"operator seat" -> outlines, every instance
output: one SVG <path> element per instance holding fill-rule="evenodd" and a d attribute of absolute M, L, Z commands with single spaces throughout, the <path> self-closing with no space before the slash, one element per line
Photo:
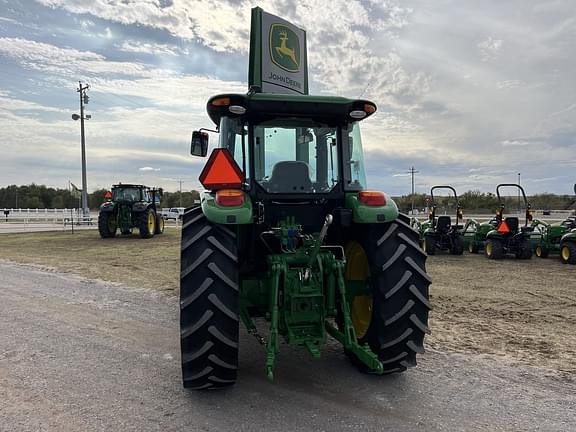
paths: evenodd
<path fill-rule="evenodd" d="M 519 218 L 517 217 L 506 217 L 505 220 L 506 223 L 511 232 L 513 233 L 518 231 L 519 223 Z"/>
<path fill-rule="evenodd" d="M 438 232 L 446 232 L 450 229 L 451 223 L 451 217 L 446 215 L 442 215 L 444 216 L 438 216 L 436 228 Z"/>
<path fill-rule="evenodd" d="M 273 167 L 271 176 L 268 182 L 268 192 L 293 193 L 312 192 L 312 183 L 310 179 L 308 165 L 302 161 L 282 161 L 276 163 Z"/>

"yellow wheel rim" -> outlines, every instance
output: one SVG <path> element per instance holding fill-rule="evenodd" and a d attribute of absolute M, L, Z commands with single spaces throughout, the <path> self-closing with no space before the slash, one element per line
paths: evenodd
<path fill-rule="evenodd" d="M 568 247 L 567 246 L 563 246 L 565 247 L 562 247 L 561 254 L 562 258 L 564 261 L 568 261 L 570 258 L 570 251 Z"/>
<path fill-rule="evenodd" d="M 535 252 L 535 253 L 537 257 L 541 257 L 542 255 L 542 251 L 541 246 L 537 246 Z"/>
<path fill-rule="evenodd" d="M 165 222 L 164 218 L 161 217 L 160 219 L 160 223 L 159 227 L 161 232 L 163 232 L 165 227 Z"/>
<path fill-rule="evenodd" d="M 487 242 L 486 247 L 486 254 L 489 256 L 491 256 L 493 251 L 493 247 L 491 242 Z"/>
<path fill-rule="evenodd" d="M 155 225 L 156 221 L 155 220 L 155 216 L 151 211 L 148 215 L 148 229 L 149 233 L 154 233 L 155 229 Z"/>
<path fill-rule="evenodd" d="M 427 243 L 425 239 L 422 242 L 422 248 L 425 252 L 427 248 Z"/>
<path fill-rule="evenodd" d="M 345 276 L 347 281 L 367 281 L 370 274 L 369 269 L 368 260 L 364 250 L 358 242 L 353 241 L 348 244 L 346 248 L 346 256 L 347 262 Z M 360 295 L 354 297 L 351 303 L 350 310 L 352 323 L 358 338 L 364 337 L 371 324 L 373 304 L 372 297 L 368 295 Z"/>
<path fill-rule="evenodd" d="M 474 245 L 472 241 L 470 241 L 470 243 L 468 245 L 468 251 L 471 253 L 473 253 L 474 249 Z"/>

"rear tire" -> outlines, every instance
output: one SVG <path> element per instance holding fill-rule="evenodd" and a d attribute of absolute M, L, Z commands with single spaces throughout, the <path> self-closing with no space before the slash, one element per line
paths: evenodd
<path fill-rule="evenodd" d="M 570 241 L 566 242 L 563 242 L 560 247 L 560 256 L 562 263 L 567 264 L 572 264 L 572 265 L 576 264 L 576 242 Z"/>
<path fill-rule="evenodd" d="M 522 259 L 526 260 L 532 258 L 532 244 L 530 240 L 529 239 L 525 239 L 522 243 L 516 256 L 518 259 Z"/>
<path fill-rule="evenodd" d="M 540 258 L 547 258 L 549 255 L 549 249 L 542 245 L 538 245 L 535 249 L 535 255 Z"/>
<path fill-rule="evenodd" d="M 225 226 L 211 223 L 205 217 L 199 207 L 186 212 L 183 219 L 181 247 L 180 314 L 181 359 L 183 383 L 184 387 L 198 390 L 223 388 L 231 386 L 236 382 L 238 363 L 239 320 L 239 280 L 236 235 Z"/>
<path fill-rule="evenodd" d="M 158 235 L 163 234 L 165 227 L 165 222 L 164 218 L 160 215 L 157 214 L 156 217 L 156 225 L 155 229 L 154 234 Z"/>
<path fill-rule="evenodd" d="M 357 340 L 362 345 L 367 343 L 383 364 L 385 374 L 404 371 L 410 367 L 416 366 L 416 355 L 424 352 L 423 342 L 425 334 L 430 333 L 428 326 L 428 314 L 432 307 L 429 301 L 428 290 L 431 280 L 425 269 L 426 254 L 422 251 L 418 243 L 419 234 L 410 227 L 408 217 L 400 214 L 399 219 L 391 223 L 361 228 L 357 239 L 366 253 L 370 274 L 368 279 L 372 293 L 371 312 L 371 320 L 364 336 Z M 372 372 L 352 354 L 347 352 L 353 363 L 363 372 Z"/>
<path fill-rule="evenodd" d="M 435 255 L 436 247 L 436 242 L 434 236 L 428 235 L 427 234 L 424 238 L 424 251 L 429 255 Z"/>
<path fill-rule="evenodd" d="M 150 238 L 154 235 L 156 228 L 156 214 L 152 208 L 148 208 L 139 216 L 138 225 L 141 238 Z"/>
<path fill-rule="evenodd" d="M 490 259 L 498 260 L 503 258 L 504 252 L 503 245 L 501 241 L 497 239 L 486 239 L 485 252 L 486 256 Z"/>
<path fill-rule="evenodd" d="M 450 253 L 453 255 L 462 255 L 464 250 L 464 239 L 462 236 L 458 236 L 454 238 L 454 243 L 451 248 Z"/>
<path fill-rule="evenodd" d="M 101 238 L 111 238 L 115 237 L 117 228 L 116 218 L 114 213 L 110 212 L 100 212 L 98 218 L 98 228 Z"/>
<path fill-rule="evenodd" d="M 468 248 L 469 253 L 476 254 L 479 252 L 479 247 L 473 239 L 469 241 Z"/>

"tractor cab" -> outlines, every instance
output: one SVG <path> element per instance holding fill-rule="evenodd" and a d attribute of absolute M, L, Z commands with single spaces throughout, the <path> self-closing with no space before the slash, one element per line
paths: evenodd
<path fill-rule="evenodd" d="M 514 254 L 516 258 L 525 259 L 531 258 L 532 254 L 532 247 L 530 239 L 533 228 L 529 225 L 532 220 L 531 206 L 527 199 L 524 189 L 519 184 L 499 184 L 496 189 L 496 194 L 500 203 L 494 219 L 490 223 L 494 228 L 486 234 L 485 254 L 488 258 L 495 259 L 499 259 L 508 254 Z M 524 225 L 520 227 L 520 218 L 516 216 L 504 216 L 505 204 L 500 192 L 503 187 L 512 187 L 517 188 L 523 198 L 525 210 L 525 218 Z"/>
<path fill-rule="evenodd" d="M 429 222 L 423 226 L 421 235 L 422 239 L 423 247 L 429 255 L 434 255 L 437 250 L 448 251 L 452 254 L 459 255 L 463 254 L 464 244 L 461 221 L 463 217 L 462 209 L 455 189 L 451 186 L 435 186 L 431 188 L 431 194 L 429 218 Z M 436 216 L 437 206 L 437 201 L 434 196 L 434 190 L 446 189 L 450 191 L 454 197 L 455 208 L 456 212 L 454 222 L 450 215 L 444 215 Z"/>
<path fill-rule="evenodd" d="M 287 216 L 293 216 L 301 223 L 305 231 L 316 230 L 323 222 L 327 214 L 333 214 L 337 222 L 346 221 L 352 217 L 353 209 L 345 210 L 345 200 L 354 201 L 369 207 L 386 205 L 385 195 L 380 192 L 365 192 L 367 187 L 359 123 L 377 110 L 372 102 L 338 97 L 294 96 L 250 92 L 246 94 L 225 94 L 212 97 L 207 103 L 207 111 L 219 134 L 218 144 L 200 177 L 201 182 L 210 191 L 204 197 L 207 206 L 217 210 L 226 210 L 231 222 L 238 223 L 246 213 L 239 208 L 237 213 L 222 199 L 223 195 L 237 194 L 236 206 L 240 207 L 249 201 L 253 215 L 271 227 L 276 225 Z M 201 130 L 193 133 L 192 155 L 207 156 L 207 134 Z M 382 211 L 372 216 L 375 220 L 386 217 Z M 218 164 L 214 153 L 221 153 L 218 158 L 226 163 Z"/>

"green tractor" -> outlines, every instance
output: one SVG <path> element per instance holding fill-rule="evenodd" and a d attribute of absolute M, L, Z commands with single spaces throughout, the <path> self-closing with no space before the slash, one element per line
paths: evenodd
<path fill-rule="evenodd" d="M 535 247 L 535 253 L 537 257 L 543 258 L 547 258 L 550 253 L 559 253 L 561 261 L 566 264 L 576 264 L 576 214 L 557 224 L 551 224 L 539 219 L 535 219 L 532 223 L 534 230 L 540 232 L 540 238 Z M 576 195 L 576 183 L 573 188 Z"/>
<path fill-rule="evenodd" d="M 534 229 L 529 224 L 532 220 L 531 207 L 527 199 L 524 189 L 519 184 L 499 184 L 496 189 L 496 193 L 500 204 L 499 208 L 496 212 L 496 217 L 489 223 L 494 228 L 486 234 L 484 249 L 485 255 L 490 259 L 500 259 L 509 254 L 514 254 L 517 259 L 530 259 L 532 256 L 532 246 L 531 237 Z M 519 218 L 514 216 L 512 217 L 504 217 L 504 212 L 505 206 L 504 201 L 500 194 L 501 187 L 513 187 L 517 188 L 523 197 L 525 208 L 525 221 L 524 226 L 520 226 Z"/>
<path fill-rule="evenodd" d="M 237 380 L 240 321 L 264 346 L 266 377 L 272 381 L 282 338 L 287 345 L 304 348 L 313 358 L 319 358 L 329 336 L 338 341 L 353 364 L 363 372 L 378 374 L 401 372 L 416 365 L 416 356 L 424 351 L 423 344 L 428 325 L 430 279 L 425 270 L 426 255 L 419 246 L 418 233 L 410 227 L 408 217 L 399 213 L 395 202 L 385 193 L 367 190 L 359 122 L 377 111 L 375 104 L 366 100 L 300 95 L 268 94 L 253 88 L 246 94 L 225 94 L 212 97 L 207 104 L 208 115 L 218 129 L 219 140 L 199 178 L 206 190 L 201 197 L 201 206 L 186 211 L 183 220 L 181 247 L 180 317 L 181 361 L 184 388 L 213 389 L 231 386 Z M 193 133 L 191 154 L 207 156 L 208 135 L 201 130 Z"/>
<path fill-rule="evenodd" d="M 459 224 L 463 217 L 462 211 L 456 191 L 452 186 L 435 186 L 431 188 L 430 211 L 427 222 L 419 223 L 415 218 L 412 225 L 416 228 L 420 235 L 420 239 L 422 247 L 428 255 L 433 255 L 438 251 L 447 251 L 454 255 L 462 255 L 464 248 L 463 225 Z M 456 207 L 456 215 L 454 224 L 450 216 L 444 215 L 436 216 L 437 204 L 434 195 L 434 190 L 446 189 L 452 192 L 454 196 Z"/>
<path fill-rule="evenodd" d="M 115 237 L 118 228 L 123 235 L 131 235 L 133 229 L 138 228 L 141 238 L 150 238 L 156 234 L 163 234 L 166 220 L 158 213 L 158 208 L 162 194 L 162 189 L 150 188 L 144 185 L 124 184 L 113 185 L 106 201 L 101 205 L 98 220 L 99 233 L 102 238 L 110 238 Z"/>

